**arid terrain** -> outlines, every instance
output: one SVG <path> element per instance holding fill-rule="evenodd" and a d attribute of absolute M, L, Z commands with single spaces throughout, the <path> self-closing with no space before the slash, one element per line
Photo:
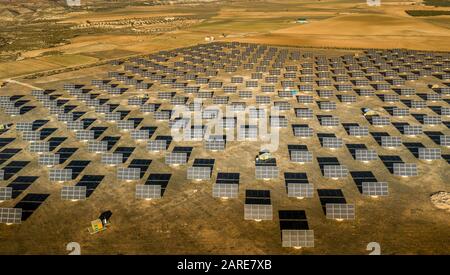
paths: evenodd
<path fill-rule="evenodd" d="M 59 1 L 0 1 L 0 96 L 22 95 L 38 107 L 23 115 L 9 116 L 0 107 L 0 124 L 49 119 L 47 127 L 58 128 L 51 136 L 67 136 L 64 146 L 80 148 L 73 158 L 93 161 L 83 173 L 106 175 L 102 182 L 88 200 L 74 202 L 60 200 L 61 185 L 74 185 L 75 181 L 62 184 L 48 182 L 48 169 L 37 164 L 38 155 L 27 151 L 29 143 L 23 140 L 16 128 L 1 134 L 0 138 L 17 138 L 6 147 L 24 149 L 13 159 L 32 161 L 19 175 L 32 175 L 40 177 L 17 199 L 0 203 L 0 207 L 12 207 L 27 193 L 51 194 L 28 220 L 19 225 L 0 224 L 0 254 L 67 254 L 66 243 L 80 242 L 82 254 L 368 254 L 366 247 L 369 242 L 380 242 L 382 254 L 448 254 L 450 250 L 450 212 L 443 207 L 435 207 L 429 197 L 436 192 L 450 191 L 450 171 L 448 161 L 442 159 L 431 162 L 419 160 L 407 149 L 382 149 L 373 138 L 349 137 L 342 126 L 329 130 L 313 118 L 308 126 L 323 132 L 331 132 L 344 139 L 344 143 L 364 143 L 369 147 L 376 147 L 379 155 L 399 155 L 404 161 L 418 163 L 419 176 L 411 178 L 392 176 L 380 160 L 368 163 L 356 162 L 346 147 L 333 151 L 322 148 L 316 136 L 307 141 L 294 136 L 291 127 L 281 129 L 280 149 L 275 154 L 281 177 L 271 181 L 255 180 L 254 160 L 260 148 L 260 142 L 230 142 L 225 152 L 207 152 L 202 149 L 202 142 L 188 142 L 194 149 L 190 158 L 215 158 L 214 176 L 209 181 L 191 182 L 186 179 L 186 165 L 174 167 L 164 164 L 165 152 L 147 152 L 145 143 L 132 140 L 129 134 L 120 132 L 115 125 L 63 89 L 65 83 L 85 84 L 90 88 L 92 79 L 107 79 L 109 71 L 123 71 L 123 66 L 111 65 L 112 60 L 130 61 L 130 57 L 147 57 L 153 53 L 215 42 L 235 42 L 274 46 L 328 57 L 361 56 L 368 49 L 393 49 L 398 48 L 445 54 L 450 51 L 450 15 L 412 16 L 405 11 L 450 11 L 448 6 L 428 6 L 419 1 L 382 1 L 381 7 L 368 7 L 364 1 L 348 0 L 294 1 L 290 0 L 242 1 L 176 1 L 170 5 L 165 1 L 118 1 L 113 5 L 91 0 L 84 7 L 68 9 Z M 100 155 L 87 152 L 87 143 L 76 140 L 74 133 L 31 96 L 31 90 L 52 89 L 86 113 L 86 117 L 99 119 L 96 124 L 109 127 L 107 135 L 122 135 L 119 146 L 136 146 L 132 158 L 152 159 L 147 176 L 151 173 L 171 173 L 172 177 L 163 197 L 156 201 L 135 200 L 135 186 L 146 180 L 124 182 L 116 179 L 116 168 L 100 164 Z M 244 220 L 245 189 L 270 189 L 274 212 L 285 209 L 302 209 L 306 211 L 310 228 L 314 229 L 316 247 L 296 249 L 282 247 L 277 213 L 272 221 L 257 222 Z M 302 143 L 317 156 L 336 156 L 353 171 L 371 170 L 379 180 L 389 182 L 389 197 L 363 198 L 350 176 L 343 180 L 323 179 L 316 159 L 310 164 L 291 163 L 286 145 Z M 326 219 L 317 195 L 307 199 L 288 198 L 282 172 L 306 172 L 315 189 L 341 189 L 348 201 L 356 205 L 356 220 L 340 222 Z M 354 104 L 341 104 L 332 114 L 339 115 L 340 121 L 368 124 L 360 110 L 365 107 L 381 108 L 388 104 L 375 97 L 360 97 Z M 118 96 L 111 96 L 110 101 L 130 111 L 129 117 L 143 117 L 142 125 L 159 127 L 155 135 L 167 135 L 170 131 L 166 122 L 155 120 L 152 114 L 142 114 L 139 109 L 126 105 L 129 97 L 143 94 L 141 90 L 128 86 L 128 92 Z M 211 196 L 217 172 L 240 172 L 239 198 L 224 201 Z M 414 88 L 417 94 L 431 92 L 430 85 L 448 86 L 448 80 L 428 76 L 415 81 L 407 81 L 406 86 Z M 111 226 L 105 231 L 91 236 L 87 230 L 89 223 L 105 210 L 112 211 Z M 250 72 L 241 68 L 231 74 L 222 70 L 213 80 L 230 84 L 230 76 L 238 75 L 250 80 Z M 157 92 L 175 90 L 157 81 L 146 92 L 151 102 L 159 102 Z M 407 137 L 402 142 L 421 142 L 427 147 L 437 147 L 427 136 Z M 254 105 L 254 96 L 265 94 L 254 88 L 253 98 L 243 100 L 234 94 L 230 101 L 243 101 Z M 448 123 L 424 129 L 450 134 Z M 291 123 L 303 123 L 292 109 L 285 114 Z M 429 104 L 449 107 L 449 94 L 439 102 Z M 395 120 L 419 124 L 412 115 Z M 162 109 L 171 108 L 170 101 L 162 100 Z M 109 98 L 108 93 L 93 88 L 103 98 Z M 449 147 L 440 146 L 443 155 L 450 154 Z M 389 125 L 389 134 L 398 134 L 397 129 Z M 294 108 L 298 102 L 293 97 L 288 100 Z M 11 181 L 0 181 L 0 187 L 6 187 Z M 321 111 L 314 103 L 312 108 L 316 114 Z M 419 113 L 434 114 L 429 108 Z M 175 58 L 163 64 L 172 66 Z M 298 19 L 307 19 L 307 23 L 298 23 Z M 214 95 L 224 95 L 220 88 Z M 275 91 L 283 90 L 278 82 Z M 442 120 L 448 122 L 449 117 L 443 115 Z M 314 100 L 321 100 L 314 91 Z M 201 90 L 210 90 L 206 84 Z"/>

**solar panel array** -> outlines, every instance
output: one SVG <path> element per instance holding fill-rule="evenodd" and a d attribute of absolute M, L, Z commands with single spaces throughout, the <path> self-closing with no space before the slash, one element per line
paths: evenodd
<path fill-rule="evenodd" d="M 21 177 L 32 169 L 23 169 L 27 164 L 21 158 L 32 157 L 41 166 L 56 166 L 47 170 L 51 181 L 70 181 L 80 176 L 81 180 L 74 186 L 61 186 L 61 200 L 84 200 L 96 189 L 98 182 L 85 173 L 86 164 L 78 162 L 81 156 L 101 165 L 125 165 L 117 168 L 98 169 L 107 174 L 116 172 L 119 180 L 141 180 L 147 169 L 125 164 L 137 154 L 149 154 L 160 166 L 163 155 L 152 151 L 167 151 L 163 165 L 165 169 L 179 169 L 168 165 L 189 163 L 190 151 L 169 150 L 173 143 L 180 146 L 192 144 L 196 156 L 217 156 L 221 159 L 238 145 L 250 150 L 259 138 L 258 123 L 269 121 L 269 126 L 280 128 L 281 144 L 288 138 L 307 143 L 308 147 L 291 147 L 288 151 L 281 149 L 274 153 L 281 162 L 255 163 L 255 179 L 278 179 L 280 171 L 284 174 L 286 193 L 275 192 L 278 201 L 280 194 L 293 198 L 310 198 L 314 196 L 314 187 L 304 172 L 285 172 L 292 169 L 314 173 L 319 169 L 313 165 L 313 151 L 322 150 L 329 156 L 317 157 L 325 182 L 330 178 L 343 178 L 350 174 L 364 196 L 387 196 L 389 176 L 417 176 L 418 170 L 426 172 L 429 162 L 420 160 L 434 160 L 440 165 L 448 165 L 449 127 L 449 115 L 448 58 L 441 54 L 402 50 L 366 50 L 358 56 L 349 55 L 333 56 L 298 49 L 239 43 L 211 43 L 127 59 L 122 63 L 117 63 L 104 79 L 95 79 L 88 84 L 65 83 L 63 91 L 36 90 L 24 96 L 0 96 L 0 107 L 6 114 L 19 116 L 32 107 L 48 111 L 53 119 L 18 122 L 10 130 L 1 129 L 0 133 L 17 134 L 17 138 L 27 142 L 22 151 L 40 153 L 39 156 L 22 154 L 4 136 L 0 140 L 0 179 L 7 181 L 8 187 L 0 187 L 0 200 L 14 199 L 35 181 Z M 288 247 L 313 247 L 313 230 L 289 227 L 304 224 L 306 219 L 286 219 L 279 216 L 283 220 L 282 245 Z M 246 194 L 245 219 L 268 220 L 273 218 L 273 207 L 269 195 L 252 192 Z M 239 198 L 239 179 L 220 171 L 212 188 L 212 196 L 219 198 Z M 151 174 L 143 184 L 136 184 L 136 199 L 161 198 L 169 181 Z M 327 217 L 335 219 L 354 219 L 354 205 L 345 203 L 339 199 L 324 204 Z M 322 149 L 320 145 L 326 148 L 339 148 L 346 145 L 356 161 L 381 161 L 392 174 L 376 173 L 379 181 L 370 170 L 373 164 L 362 164 L 340 157 L 347 152 Z M 186 168 L 187 179 L 213 179 L 215 167 L 197 166 Z M 189 111 L 199 110 L 201 122 L 177 113 L 174 107 L 186 107 Z M 171 131 L 178 128 L 184 132 L 184 140 L 172 142 Z M 209 133 L 209 122 L 214 122 L 227 133 Z M 230 161 L 242 169 L 253 169 L 239 157 Z M 124 146 L 132 138 L 135 149 L 116 150 L 118 144 Z M 61 138 L 67 138 L 68 142 L 89 141 L 69 148 Z M 395 154 L 385 155 L 386 147 L 396 147 Z M 138 140 L 146 140 L 146 150 L 142 151 Z M 348 116 L 344 111 L 355 110 L 354 116 Z M 87 152 L 102 153 L 100 157 L 93 154 L 83 156 Z M 251 120 L 242 122 L 238 118 L 247 116 Z M 17 221 L 15 209 L 10 220 Z M 156 128 L 161 136 L 153 138 Z M 277 114 L 271 114 L 270 108 L 277 109 Z M 28 205 L 22 209 L 29 215 Z M 226 109 L 232 109 L 230 113 L 222 112 Z M 402 159 L 413 160 L 405 164 Z M 42 103 L 35 107 L 33 101 Z M 428 146 L 433 141 L 436 148 Z M 282 161 L 290 157 L 290 162 Z"/>

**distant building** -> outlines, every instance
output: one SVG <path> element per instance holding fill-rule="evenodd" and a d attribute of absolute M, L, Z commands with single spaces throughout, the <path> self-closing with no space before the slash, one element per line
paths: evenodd
<path fill-rule="evenodd" d="M 366 0 L 368 6 L 375 7 L 381 6 L 381 0 Z"/>
<path fill-rule="evenodd" d="M 295 23 L 304 24 L 308 23 L 308 20 L 305 18 L 299 18 L 295 21 L 297 22 Z"/>
<path fill-rule="evenodd" d="M 80 7 L 81 5 L 81 0 L 65 0 L 67 5 L 67 6 L 72 7 Z"/>
<path fill-rule="evenodd" d="M 214 36 L 206 36 L 205 39 L 205 41 L 210 42 L 215 40 Z"/>

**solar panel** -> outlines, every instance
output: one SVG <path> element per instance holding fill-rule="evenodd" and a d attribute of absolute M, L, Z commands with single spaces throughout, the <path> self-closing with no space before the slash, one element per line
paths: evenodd
<path fill-rule="evenodd" d="M 41 136 L 39 131 L 23 131 L 22 134 L 22 139 L 25 141 L 39 141 Z"/>
<path fill-rule="evenodd" d="M 394 175 L 405 177 L 416 176 L 418 175 L 417 167 L 415 163 L 393 163 L 393 169 Z"/>
<path fill-rule="evenodd" d="M 339 126 L 339 118 L 337 117 L 330 117 L 324 116 L 326 117 L 322 117 L 320 121 L 321 125 L 324 126 L 334 127 Z"/>
<path fill-rule="evenodd" d="M 302 118 L 306 119 L 309 118 L 313 118 L 313 111 L 312 109 L 304 108 L 296 108 L 295 110 L 297 118 Z"/>
<path fill-rule="evenodd" d="M 76 139 L 78 140 L 85 141 L 94 140 L 95 138 L 95 132 L 91 130 L 80 130 L 76 132 Z"/>
<path fill-rule="evenodd" d="M 73 200 L 71 201 L 80 200 L 85 200 L 86 198 L 87 187 L 85 186 L 63 186 L 62 190 L 61 191 L 61 199 L 64 200 Z"/>
<path fill-rule="evenodd" d="M 120 180 L 139 180 L 141 177 L 141 169 L 139 168 L 129 168 L 131 167 L 126 168 L 122 167 L 118 167 L 117 172 L 117 178 Z"/>
<path fill-rule="evenodd" d="M 179 152 L 173 152 L 166 154 L 165 161 L 166 164 L 172 165 L 176 165 L 183 164 L 187 163 L 187 153 Z"/>
<path fill-rule="evenodd" d="M 378 156 L 375 150 L 363 149 L 356 149 L 355 152 L 355 160 L 362 161 L 373 161 L 378 159 Z"/>
<path fill-rule="evenodd" d="M 121 153 L 103 153 L 101 156 L 101 163 L 104 164 L 111 165 L 115 165 L 123 163 L 123 154 Z"/>
<path fill-rule="evenodd" d="M 327 219 L 346 220 L 354 220 L 355 218 L 355 208 L 354 204 L 334 203 L 327 203 L 326 206 L 326 215 Z"/>
<path fill-rule="evenodd" d="M 386 182 L 362 182 L 362 194 L 370 196 L 388 196 L 388 183 Z"/>
<path fill-rule="evenodd" d="M 307 126 L 309 125 L 293 125 L 294 136 L 299 137 L 312 137 L 313 135 L 313 129 L 309 127 Z"/>
<path fill-rule="evenodd" d="M 121 120 L 117 121 L 117 126 L 119 130 L 133 130 L 134 128 L 134 121 L 132 120 Z"/>
<path fill-rule="evenodd" d="M 419 159 L 424 160 L 437 160 L 441 159 L 441 149 L 439 148 L 418 148 L 419 158 Z"/>
<path fill-rule="evenodd" d="M 108 142 L 103 140 L 102 141 L 98 141 L 94 140 L 95 141 L 89 141 L 88 144 L 88 151 L 92 153 L 108 152 Z"/>
<path fill-rule="evenodd" d="M 319 102 L 319 106 L 321 110 L 335 110 L 337 106 L 336 103 L 337 102 L 325 101 L 321 101 L 323 102 Z"/>
<path fill-rule="evenodd" d="M 368 136 L 369 132 L 368 127 L 366 126 L 352 126 L 349 128 L 349 132 L 351 136 Z"/>
<path fill-rule="evenodd" d="M 421 135 L 423 133 L 422 126 L 418 125 L 405 125 L 403 129 L 403 134 L 408 135 Z"/>
<path fill-rule="evenodd" d="M 4 180 L 5 178 L 5 171 L 4 170 L 0 170 L 0 180 Z"/>
<path fill-rule="evenodd" d="M 401 137 L 395 136 L 382 136 L 381 139 L 381 143 L 382 147 L 400 147 L 402 144 Z"/>
<path fill-rule="evenodd" d="M 216 183 L 213 187 L 213 197 L 218 198 L 238 198 L 239 184 L 233 183 Z"/>
<path fill-rule="evenodd" d="M 40 165 L 51 166 L 58 165 L 60 162 L 60 155 L 58 154 L 46 153 L 48 154 L 43 154 L 39 156 L 38 160 L 38 164 Z"/>
<path fill-rule="evenodd" d="M 306 150 L 291 150 L 290 153 L 291 161 L 295 162 L 306 163 L 311 163 L 313 158 L 313 153 Z"/>
<path fill-rule="evenodd" d="M 314 247 L 314 230 L 282 230 L 282 247 Z"/>
<path fill-rule="evenodd" d="M 441 117 L 439 116 L 435 116 L 426 115 L 423 119 L 423 124 L 428 125 L 437 125 L 442 123 Z"/>
<path fill-rule="evenodd" d="M 0 208 L 0 223 L 11 224 L 20 224 L 22 220 L 22 209 L 20 208 Z"/>
<path fill-rule="evenodd" d="M 270 116 L 269 121 L 270 119 L 270 126 L 273 127 L 287 127 L 288 125 L 288 121 L 286 117 L 284 116 Z"/>
<path fill-rule="evenodd" d="M 153 199 L 157 199 L 161 198 L 162 191 L 161 190 L 161 185 L 136 185 L 136 190 L 135 195 L 136 199 L 147 199 L 145 200 Z"/>
<path fill-rule="evenodd" d="M 450 146 L 450 136 L 448 135 L 442 135 L 439 137 L 440 143 L 440 145 L 445 146 Z"/>
<path fill-rule="evenodd" d="M 275 166 L 259 165 L 255 167 L 255 175 L 256 179 L 273 179 L 278 178 L 279 171 L 277 166 Z"/>
<path fill-rule="evenodd" d="M 393 116 L 408 116 L 409 114 L 409 109 L 407 108 L 394 108 L 393 111 Z"/>
<path fill-rule="evenodd" d="M 373 118 L 372 116 L 372 124 L 375 126 L 386 126 L 390 125 L 390 121 L 389 117 L 378 116 L 374 116 Z"/>
<path fill-rule="evenodd" d="M 247 204 L 247 202 L 244 206 L 244 219 L 247 220 L 272 220 L 273 218 L 273 208 L 271 204 Z"/>
<path fill-rule="evenodd" d="M 12 187 L 0 187 L 0 202 L 12 199 L 13 189 Z"/>
<path fill-rule="evenodd" d="M 29 151 L 33 153 L 45 153 L 50 151 L 50 146 L 49 142 L 43 141 L 36 141 L 32 143 L 30 143 L 29 147 Z"/>
<path fill-rule="evenodd" d="M 326 148 L 339 148 L 343 146 L 343 140 L 339 138 L 335 137 L 324 137 L 323 140 L 323 147 Z"/>
<path fill-rule="evenodd" d="M 211 167 L 191 166 L 193 167 L 189 167 L 187 171 L 187 179 L 192 180 L 209 180 L 211 176 Z"/>
<path fill-rule="evenodd" d="M 49 172 L 49 180 L 52 182 L 56 182 L 71 181 L 72 179 L 72 169 L 51 169 Z"/>
<path fill-rule="evenodd" d="M 19 131 L 23 132 L 24 131 L 32 131 L 33 126 L 32 122 L 17 122 L 16 126 L 16 130 Z"/>
<path fill-rule="evenodd" d="M 284 172 L 285 181 L 287 188 L 288 197 L 305 198 L 309 198 L 313 197 L 314 186 L 313 185 L 309 183 L 306 173 L 292 173 L 286 172 L 285 174 Z"/>
<path fill-rule="evenodd" d="M 324 172 L 324 177 L 329 178 L 342 178 L 347 177 L 348 171 L 347 167 L 343 165 L 325 165 L 323 166 Z"/>

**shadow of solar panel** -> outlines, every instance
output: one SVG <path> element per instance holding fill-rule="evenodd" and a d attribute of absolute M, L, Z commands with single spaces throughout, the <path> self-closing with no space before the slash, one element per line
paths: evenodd
<path fill-rule="evenodd" d="M 4 172 L 4 180 L 8 180 L 9 179 L 16 175 L 18 173 L 30 163 L 30 161 L 10 161 L 9 163 L 5 165 L 2 169 Z"/>
<path fill-rule="evenodd" d="M 79 182 L 74 186 L 81 187 L 86 187 L 86 198 L 89 198 L 98 186 L 103 180 L 105 176 L 103 175 L 83 175 Z"/>
<path fill-rule="evenodd" d="M 282 247 L 314 247 L 314 231 L 309 229 L 305 211 L 301 210 L 283 210 L 279 212 L 280 226 L 281 233 Z"/>
<path fill-rule="evenodd" d="M 403 163 L 402 159 L 398 156 L 392 155 L 381 155 L 379 156 L 386 168 L 392 173 L 394 173 L 394 167 L 393 169 L 394 163 Z"/>
<path fill-rule="evenodd" d="M 67 140 L 67 137 L 52 137 L 48 139 L 49 149 L 49 151 L 53 151 L 66 140 Z"/>
<path fill-rule="evenodd" d="M 273 209 L 271 204 L 270 195 L 270 190 L 246 190 L 246 196 L 244 208 L 244 220 L 273 220 Z"/>
<path fill-rule="evenodd" d="M 374 197 L 381 196 L 388 196 L 388 183 L 386 182 L 362 182 L 362 194 L 370 196 L 376 196 Z"/>
<path fill-rule="evenodd" d="M 78 149 L 79 148 L 73 148 L 67 147 L 69 148 L 61 148 L 55 153 L 59 155 L 60 161 L 59 163 L 62 164 L 68 160 Z"/>
<path fill-rule="evenodd" d="M 7 201 L 5 200 L 10 200 L 12 199 L 13 189 L 12 187 L 0 187 L 0 202 Z"/>
<path fill-rule="evenodd" d="M 87 190 L 86 186 L 63 186 L 62 190 L 61 191 L 61 199 L 64 200 L 72 200 L 70 201 L 85 200 L 86 198 L 86 194 Z"/>
<path fill-rule="evenodd" d="M 149 185 L 152 186 L 157 185 L 155 186 L 160 186 L 160 197 L 162 197 L 170 180 L 172 174 L 151 173 L 146 180 L 145 185 Z"/>
<path fill-rule="evenodd" d="M 351 171 L 350 173 L 360 193 L 362 193 L 362 186 L 363 182 L 378 182 L 374 174 L 370 171 Z"/>
<path fill-rule="evenodd" d="M 21 220 L 24 221 L 28 219 L 40 206 L 44 201 L 48 198 L 49 194 L 45 194 L 29 193 L 20 201 L 13 207 L 17 209 L 22 209 L 22 216 Z"/>
<path fill-rule="evenodd" d="M 10 143 L 16 139 L 14 138 L 0 138 L 0 148 L 2 148 Z"/>
<path fill-rule="evenodd" d="M 9 224 L 20 224 L 22 220 L 22 209 L 14 208 L 0 208 L 0 223 Z"/>
<path fill-rule="evenodd" d="M 117 147 L 115 151 L 114 150 L 114 154 L 122 154 L 122 161 L 123 163 L 126 162 L 133 152 L 134 152 L 135 148 L 136 147 Z"/>
<path fill-rule="evenodd" d="M 90 163 L 92 161 L 86 160 L 73 160 L 67 164 L 65 168 L 66 169 L 71 169 L 72 171 L 72 179 L 76 179 L 77 178 L 79 174 L 81 174 L 84 170 Z"/>
<path fill-rule="evenodd" d="M 306 173 L 294 173 L 286 172 L 284 174 L 288 197 L 305 198 L 309 198 L 313 197 L 314 186 L 313 185 L 309 183 Z"/>

